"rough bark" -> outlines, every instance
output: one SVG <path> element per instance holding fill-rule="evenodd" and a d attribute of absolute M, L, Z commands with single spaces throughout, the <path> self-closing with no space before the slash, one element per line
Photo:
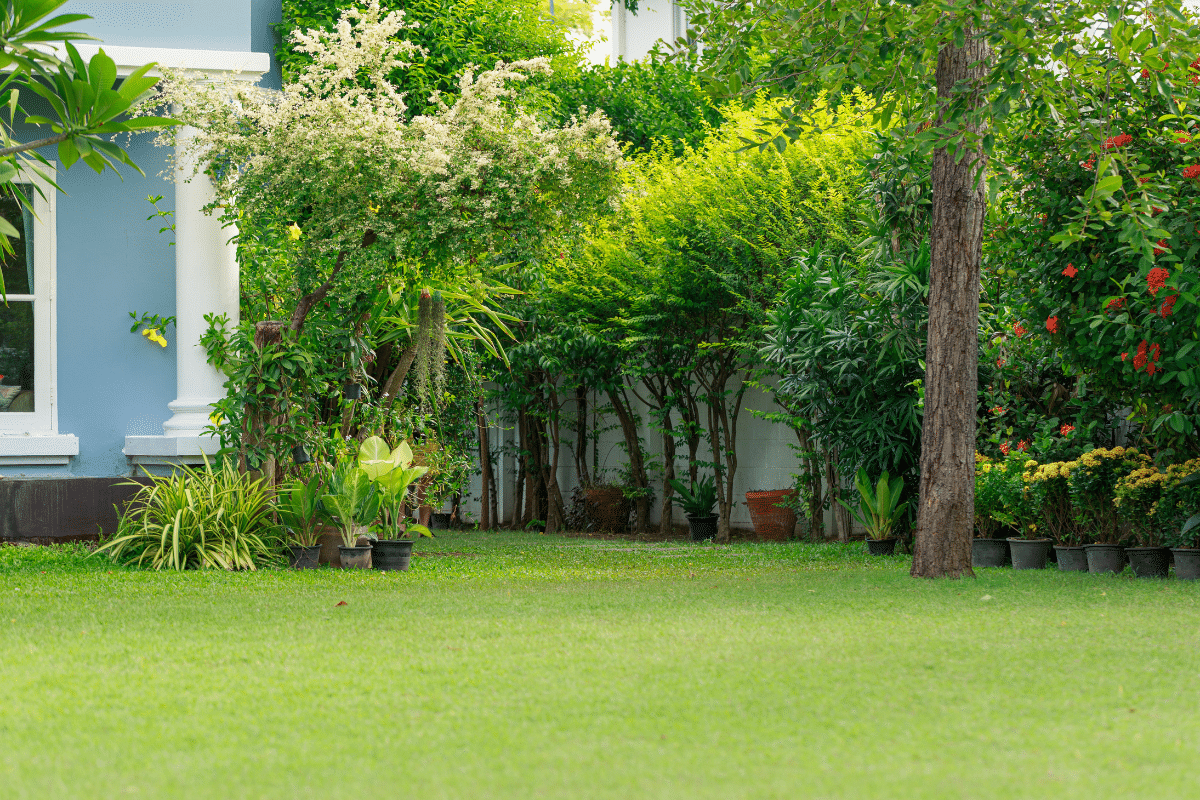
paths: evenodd
<path fill-rule="evenodd" d="M 647 490 L 649 485 L 644 463 L 644 457 L 638 438 L 637 420 L 629 402 L 617 389 L 610 388 L 607 394 L 618 418 L 626 444 L 630 465 L 630 472 L 634 488 L 640 490 L 635 505 L 635 509 L 637 517 L 636 532 L 643 533 L 647 531 L 650 501 Z"/>
<path fill-rule="evenodd" d="M 403 351 L 397 367 L 393 370 L 383 388 L 383 396 L 391 398 L 393 404 L 400 391 L 402 385 L 412 365 L 417 353 L 417 344 L 414 336 L 414 341 Z"/>
<path fill-rule="evenodd" d="M 934 151 L 932 166 L 932 208 L 929 319 L 918 512 L 911 574 L 915 577 L 948 577 L 971 576 L 971 543 L 974 509 L 974 463 L 977 393 L 977 340 L 982 232 L 986 205 L 986 157 L 981 148 L 961 149 L 957 157 L 945 146 Z M 936 74 L 940 125 L 955 86 L 982 80 L 990 53 L 986 43 L 969 34 L 962 48 L 946 45 L 939 54 Z M 980 96 L 966 96 L 967 110 L 981 103 Z"/>
<path fill-rule="evenodd" d="M 481 472 L 481 486 L 480 501 L 481 505 L 480 526 L 482 530 L 490 530 L 492 526 L 489 499 L 492 493 L 492 475 L 486 416 L 481 401 L 476 400 L 475 408 L 479 441 L 479 453 Z"/>
<path fill-rule="evenodd" d="M 673 533 L 673 488 L 669 482 L 675 478 L 675 463 L 676 449 L 674 436 L 671 430 L 670 409 L 664 411 L 664 421 L 662 435 L 664 468 L 663 485 L 663 499 L 661 507 L 660 535 L 669 536 Z"/>
<path fill-rule="evenodd" d="M 577 430 L 577 437 L 574 456 L 579 485 L 588 487 L 591 483 L 591 478 L 587 463 L 587 388 L 581 384 L 575 388 Z"/>

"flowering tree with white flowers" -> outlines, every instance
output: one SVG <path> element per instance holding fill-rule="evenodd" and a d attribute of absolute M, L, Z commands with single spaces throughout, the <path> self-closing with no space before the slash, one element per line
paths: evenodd
<path fill-rule="evenodd" d="M 521 108 L 519 90 L 527 76 L 550 70 L 546 59 L 496 65 L 487 71 L 466 70 L 455 98 L 433 98 L 434 113 L 416 116 L 387 77 L 411 65 L 421 49 L 400 37 L 407 26 L 401 12 L 384 13 L 377 0 L 345 12 L 333 29 L 294 33 L 295 44 L 312 62 L 278 93 L 236 81 L 212 82 L 195 75 L 168 72 L 153 105 L 170 105 L 184 126 L 162 133 L 161 143 L 174 146 L 179 164 L 195 163 L 211 177 L 217 197 L 211 206 L 239 224 L 241 253 L 266 246 L 275 264 L 285 261 L 284 302 L 267 313 L 287 316 L 284 345 L 311 339 L 304 326 L 329 307 L 328 341 L 337 340 L 347 366 L 341 379 L 359 381 L 363 375 L 393 398 L 420 348 L 420 325 L 404 311 L 419 306 L 404 299 L 430 285 L 444 288 L 447 320 L 484 312 L 489 263 L 520 263 L 537 256 L 549 239 L 567 233 L 614 200 L 623 159 L 608 122 L 599 112 L 558 127 L 547 127 Z M 225 427 L 237 430 L 237 393 L 246 394 L 229 367 L 225 336 L 211 335 L 210 351 L 232 377 Z M 310 376 L 298 381 L 310 401 L 326 396 L 332 376 L 313 386 Z M 260 419 L 284 418 L 277 407 L 257 414 Z M 325 350 L 316 361 L 329 365 L 337 359 Z M 243 446 L 249 424 L 241 420 Z M 463 331 L 481 331 L 467 321 Z"/>

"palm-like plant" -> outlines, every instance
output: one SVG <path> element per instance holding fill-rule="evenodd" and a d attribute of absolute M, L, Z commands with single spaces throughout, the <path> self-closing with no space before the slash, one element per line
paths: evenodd
<path fill-rule="evenodd" d="M 868 537 L 877 540 L 889 538 L 894 525 L 908 504 L 899 502 L 904 483 L 901 477 L 891 478 L 885 469 L 873 490 L 864 468 L 859 468 L 854 484 L 860 496 L 860 502 L 857 508 L 852 507 L 844 501 L 839 499 L 840 503 L 856 517 L 866 530 Z"/>

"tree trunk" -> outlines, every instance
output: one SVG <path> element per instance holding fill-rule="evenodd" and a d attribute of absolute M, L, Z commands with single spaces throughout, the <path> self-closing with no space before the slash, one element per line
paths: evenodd
<path fill-rule="evenodd" d="M 661 508 L 660 535 L 669 536 L 673 534 L 673 505 L 672 501 L 673 491 L 670 481 L 675 478 L 675 440 L 671 431 L 670 416 L 670 411 L 668 407 L 664 413 L 664 421 L 662 434 L 664 467 L 663 488 L 663 499 Z"/>
<path fill-rule="evenodd" d="M 577 438 L 574 456 L 576 465 L 578 485 L 583 486 L 588 486 L 592 483 L 587 463 L 587 388 L 581 384 L 576 387 L 575 392 L 576 404 Z"/>
<path fill-rule="evenodd" d="M 971 541 L 974 512 L 974 461 L 976 426 L 979 290 L 982 234 L 986 205 L 986 157 L 981 148 L 960 149 L 957 162 L 948 147 L 934 150 L 932 165 L 932 208 L 929 318 L 918 510 L 911 575 L 915 577 L 946 577 L 971 576 Z M 984 66 L 971 66 L 990 58 L 989 46 L 968 33 L 964 47 L 944 46 L 939 54 L 936 76 L 938 96 L 944 107 L 949 102 L 956 84 L 964 81 L 979 82 L 985 75 Z M 965 113 L 972 113 L 983 101 L 979 94 L 967 96 Z"/>
<path fill-rule="evenodd" d="M 491 494 L 492 474 L 486 417 L 480 400 L 476 400 L 475 407 L 479 440 L 479 453 L 481 473 L 481 490 L 480 501 L 481 505 L 480 526 L 482 530 L 490 530 L 492 526 L 492 517 L 490 513 L 489 498 Z"/>
<path fill-rule="evenodd" d="M 637 420 L 631 405 L 616 389 L 609 389 L 608 393 L 611 403 L 618 418 L 626 444 L 630 465 L 630 471 L 634 487 L 639 490 L 635 504 L 635 509 L 637 517 L 636 532 L 644 533 L 647 529 L 650 501 L 646 490 L 649 486 L 644 464 L 644 459 L 638 438 Z"/>

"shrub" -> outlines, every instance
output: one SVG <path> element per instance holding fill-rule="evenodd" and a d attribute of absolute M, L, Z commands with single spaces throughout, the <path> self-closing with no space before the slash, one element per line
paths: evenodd
<path fill-rule="evenodd" d="M 1082 540 L 1082 531 L 1075 515 L 1071 502 L 1068 482 L 1072 462 L 1059 461 L 1040 465 L 1032 473 L 1031 489 L 1039 503 L 1044 530 L 1052 538 L 1064 545 L 1079 545 Z"/>
<path fill-rule="evenodd" d="M 1118 481 L 1132 471 L 1148 464 L 1149 458 L 1135 449 L 1119 447 L 1110 449 L 1098 448 L 1082 455 L 1078 461 L 1067 462 L 1069 494 L 1077 521 L 1084 529 L 1084 535 L 1100 543 L 1116 544 L 1121 538 L 1124 528 L 1123 520 L 1119 517 L 1114 499 Z"/>
<path fill-rule="evenodd" d="M 1173 464 L 1161 469 L 1153 465 L 1140 466 L 1118 480 L 1114 495 L 1114 503 L 1122 520 L 1128 525 L 1132 536 L 1140 546 L 1161 546 L 1165 544 L 1179 542 L 1189 546 L 1195 535 L 1181 533 L 1189 513 L 1188 509 L 1195 506 L 1194 490 L 1191 484 L 1181 482 L 1189 475 L 1200 471 L 1200 458 L 1180 464 Z"/>
<path fill-rule="evenodd" d="M 97 552 L 107 553 L 118 563 L 161 569 L 179 570 L 209 568 L 253 570 L 276 559 L 280 540 L 280 528 L 273 522 L 269 491 L 263 481 L 238 472 L 231 461 L 225 460 L 216 471 L 206 462 L 202 471 L 184 466 L 169 476 L 150 476 L 151 482 L 136 493 L 121 516 L 114 538 L 102 543 Z"/>

